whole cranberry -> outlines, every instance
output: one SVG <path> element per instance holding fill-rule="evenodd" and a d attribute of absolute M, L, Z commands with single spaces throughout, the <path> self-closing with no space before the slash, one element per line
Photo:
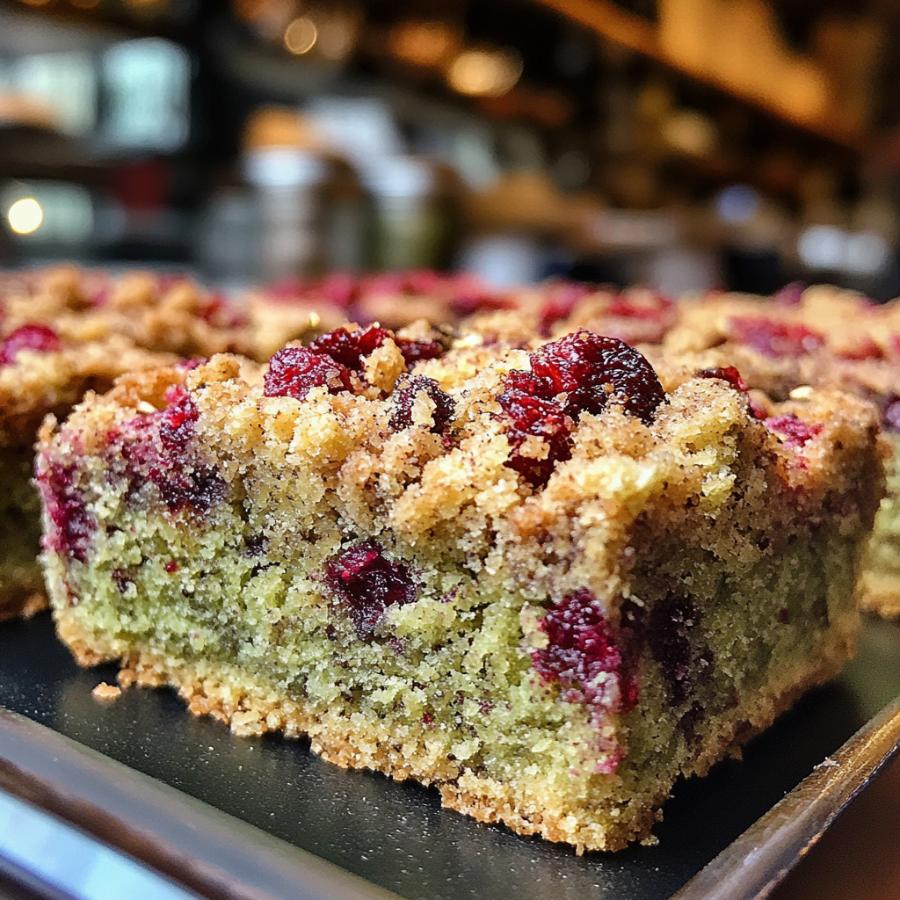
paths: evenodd
<path fill-rule="evenodd" d="M 504 383 L 504 390 L 498 399 L 501 407 L 508 420 L 507 437 L 513 449 L 506 465 L 518 472 L 536 487 L 546 484 L 557 463 L 569 459 L 571 455 L 571 431 L 574 423 L 553 397 L 553 388 L 547 380 L 528 372 L 514 371 L 508 374 Z M 521 454 L 519 449 L 529 437 L 541 438 L 547 446 L 546 456 L 541 459 Z"/>
<path fill-rule="evenodd" d="M 329 356 L 304 347 L 286 347 L 275 354 L 270 360 L 264 378 L 264 396 L 287 396 L 302 400 L 314 387 L 324 386 L 333 394 L 351 390 L 351 378 L 349 369 Z"/>
<path fill-rule="evenodd" d="M 387 338 L 392 336 L 391 332 L 377 326 L 371 326 L 364 329 L 351 330 L 342 327 L 320 336 L 311 342 L 308 349 L 319 354 L 325 355 L 349 370 L 360 372 L 363 367 L 363 358 L 382 345 Z"/>
<path fill-rule="evenodd" d="M 665 400 L 665 393 L 652 366 L 637 350 L 620 340 L 587 331 L 578 331 L 543 346 L 531 355 L 532 370 L 537 375 L 549 380 L 556 394 L 564 393 L 568 394 L 565 409 L 575 419 L 583 412 L 600 413 L 613 399 L 623 404 L 626 411 L 648 423 L 652 420 L 657 407 Z"/>

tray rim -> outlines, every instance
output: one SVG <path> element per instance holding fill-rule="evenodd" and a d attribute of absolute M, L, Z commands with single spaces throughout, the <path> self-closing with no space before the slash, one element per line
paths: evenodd
<path fill-rule="evenodd" d="M 673 900 L 729 900 L 736 897 L 766 898 L 817 842 L 850 804 L 900 751 L 900 697 L 896 697 L 866 723 L 837 750 L 814 767 L 813 771 L 694 876 L 674 895 Z"/>
<path fill-rule="evenodd" d="M 394 894 L 306 850 L 299 848 L 185 793 L 106 756 L 20 714 L 0 707 L 0 789 L 141 863 L 202 896 L 245 898 L 292 897 L 304 900 L 386 900 Z"/>
<path fill-rule="evenodd" d="M 398 896 L 357 875 L 106 756 L 20 714 L 0 707 L 0 789 L 51 815 L 204 896 L 342 898 L 349 900 L 374 900 Z M 782 799 L 686 883 L 675 895 L 680 900 L 767 896 L 900 748 L 900 697 L 881 710 Z"/>

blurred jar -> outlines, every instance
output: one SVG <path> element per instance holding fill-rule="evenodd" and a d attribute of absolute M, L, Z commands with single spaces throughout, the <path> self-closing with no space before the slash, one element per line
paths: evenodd
<path fill-rule="evenodd" d="M 258 277 L 269 279 L 318 273 L 330 269 L 356 270 L 364 265 L 364 203 L 358 179 L 350 166 L 330 150 L 303 117 L 293 110 L 265 108 L 252 117 L 246 129 L 243 174 L 254 195 L 254 218 L 259 228 L 257 240 L 259 267 Z"/>
<path fill-rule="evenodd" d="M 413 268 L 444 268 L 452 257 L 458 233 L 460 190 L 455 174 L 449 167 L 424 158 L 412 156 L 380 157 L 364 167 L 361 177 L 370 196 L 369 249 L 368 260 L 370 268 L 378 270 Z"/>
<path fill-rule="evenodd" d="M 217 284 L 228 283 L 240 284 L 259 279 L 261 275 L 258 244 L 261 228 L 254 192 L 242 184 L 219 185 L 209 198 L 201 226 L 196 235 L 196 255 L 201 269 L 207 279 L 214 279 Z"/>

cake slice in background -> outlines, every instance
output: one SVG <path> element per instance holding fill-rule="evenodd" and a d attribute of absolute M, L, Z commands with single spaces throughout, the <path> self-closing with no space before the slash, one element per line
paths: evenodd
<path fill-rule="evenodd" d="M 535 337 L 526 348 L 470 329 L 448 346 L 443 335 L 345 328 L 279 351 L 265 367 L 225 354 L 189 371 L 175 366 L 126 376 L 105 396 L 89 396 L 64 424 L 43 426 L 36 470 L 44 509 L 44 565 L 59 635 L 82 664 L 119 660 L 122 681 L 176 686 L 194 713 L 221 717 L 239 734 L 309 734 L 314 751 L 342 766 L 368 768 L 438 786 L 445 806 L 582 849 L 616 849 L 649 837 L 660 807 L 678 776 L 698 774 L 771 721 L 804 691 L 836 674 L 853 652 L 859 618 L 853 595 L 859 559 L 883 490 L 882 447 L 873 408 L 849 395 L 819 390 L 774 408 L 767 423 L 756 418 L 740 385 L 718 374 L 651 368 L 643 356 L 619 341 L 583 330 L 545 345 Z"/>
<path fill-rule="evenodd" d="M 836 386 L 871 402 L 880 413 L 881 426 L 892 450 L 888 463 L 888 492 L 881 505 L 861 578 L 861 603 L 866 609 L 888 617 L 900 616 L 900 300 L 878 306 L 856 293 L 820 285 L 806 289 L 790 288 L 771 298 L 723 294 L 681 304 L 678 324 L 669 331 L 663 345 L 665 355 L 677 355 L 695 367 L 735 365 L 746 383 L 777 400 L 804 394 L 810 386 Z"/>
<path fill-rule="evenodd" d="M 261 343 L 266 359 L 290 341 L 310 334 L 329 331 L 347 321 L 365 324 L 376 322 L 388 328 L 400 328 L 422 319 L 436 325 L 454 324 L 469 315 L 481 311 L 513 308 L 516 303 L 512 293 L 493 290 L 475 276 L 464 274 L 446 275 L 427 270 L 411 270 L 364 275 L 334 273 L 318 278 L 289 278 L 252 289 L 243 300 L 252 318 L 269 326 Z"/>
<path fill-rule="evenodd" d="M 41 573 L 37 560 L 39 549 L 39 507 L 37 494 L 31 482 L 33 471 L 33 445 L 40 422 L 49 412 L 64 414 L 91 389 L 104 390 L 123 372 L 156 366 L 175 359 L 172 355 L 150 352 L 137 347 L 126 338 L 116 335 L 85 341 L 68 337 L 45 324 L 27 323 L 8 329 L 4 320 L 0 345 L 0 519 L 0 621 L 20 615 L 29 615 L 46 607 Z"/>
<path fill-rule="evenodd" d="M 255 354 L 266 324 L 252 319 L 218 295 L 203 290 L 184 277 L 135 272 L 118 277 L 69 265 L 42 270 L 4 273 L 0 279 L 0 482 L 4 486 L 0 508 L 0 620 L 35 612 L 45 606 L 38 557 L 39 517 L 37 496 L 31 483 L 34 443 L 38 427 L 47 413 L 63 416 L 90 390 L 105 391 L 119 374 L 175 362 L 178 356 L 206 356 L 226 349 Z"/>
<path fill-rule="evenodd" d="M 245 299 L 253 321 L 272 324 L 260 346 L 271 355 L 290 340 L 333 329 L 347 320 L 362 324 L 378 323 L 387 328 L 401 328 L 421 319 L 436 325 L 458 325 L 465 321 L 465 331 L 511 333 L 512 328 L 527 341 L 537 334 L 550 338 L 584 327 L 632 343 L 659 343 L 677 319 L 677 305 L 671 300 L 647 288 L 621 291 L 612 287 L 557 279 L 503 290 L 492 289 L 474 276 L 465 274 L 448 275 L 414 270 L 359 276 L 337 273 L 317 279 L 287 279 L 252 290 Z"/>

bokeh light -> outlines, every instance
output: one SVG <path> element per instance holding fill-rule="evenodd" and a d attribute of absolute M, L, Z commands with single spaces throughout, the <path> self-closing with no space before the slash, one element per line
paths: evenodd
<path fill-rule="evenodd" d="M 35 197 L 23 197 L 14 201 L 10 206 L 7 212 L 7 220 L 12 231 L 19 235 L 26 236 L 34 233 L 40 228 L 44 221 L 44 212 L 42 206 Z"/>

